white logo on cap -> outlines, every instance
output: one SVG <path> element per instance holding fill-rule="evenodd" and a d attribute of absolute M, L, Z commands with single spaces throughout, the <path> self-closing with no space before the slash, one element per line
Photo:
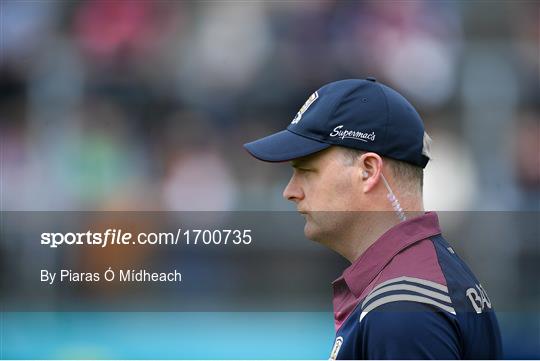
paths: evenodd
<path fill-rule="evenodd" d="M 365 133 L 360 131 L 356 131 L 343 129 L 343 124 L 335 127 L 329 135 L 331 137 L 337 137 L 341 139 L 353 139 L 363 141 L 363 142 L 374 141 L 376 136 L 374 132 L 369 133 Z"/>
<path fill-rule="evenodd" d="M 291 124 L 297 124 L 301 119 L 303 115 L 308 109 L 318 98 L 318 92 L 314 92 L 306 101 L 302 107 L 300 109 L 292 121 Z"/>

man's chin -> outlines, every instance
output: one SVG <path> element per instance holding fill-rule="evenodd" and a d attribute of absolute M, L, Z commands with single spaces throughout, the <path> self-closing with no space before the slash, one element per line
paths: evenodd
<path fill-rule="evenodd" d="M 306 238 L 315 242 L 321 242 L 321 234 L 320 229 L 311 222 L 310 221 L 306 219 L 306 223 L 304 227 L 304 234 Z"/>

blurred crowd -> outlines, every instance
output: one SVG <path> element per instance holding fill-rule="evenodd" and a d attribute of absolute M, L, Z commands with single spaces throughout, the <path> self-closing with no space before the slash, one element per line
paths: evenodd
<path fill-rule="evenodd" d="M 154 1 L 132 0 L 82 1 L 29 1 L 1 0 L 0 95 L 0 209 L 9 210 L 293 210 L 280 196 L 291 172 L 289 165 L 268 166 L 249 157 L 241 144 L 286 127 L 311 92 L 328 82 L 345 78 L 373 76 L 403 93 L 417 107 L 433 140 L 434 159 L 425 171 L 425 208 L 455 211 L 540 211 L 540 87 L 538 2 L 430 1 Z M 490 247 L 491 280 L 500 277 L 496 265 L 513 270 L 506 278 L 521 277 L 520 266 L 530 273 L 540 259 L 539 239 L 523 239 L 519 242 L 491 244 L 489 239 L 461 246 L 467 257 L 484 260 L 486 247 Z M 511 285 L 526 298 L 532 277 Z M 534 297 L 540 297 L 538 288 L 533 288 Z"/>
<path fill-rule="evenodd" d="M 2 1 L 2 41 L 0 101 L 0 131 L 2 138 L 2 210 L 182 210 L 291 209 L 279 196 L 289 173 L 288 167 L 269 168 L 250 159 L 241 147 L 244 142 L 285 127 L 308 95 L 323 84 L 340 78 L 374 76 L 404 93 L 419 110 L 434 141 L 435 160 L 426 171 L 426 207 L 443 210 L 538 210 L 540 180 L 538 157 L 538 21 L 535 3 L 431 2 L 288 1 L 257 2 L 119 1 Z"/>

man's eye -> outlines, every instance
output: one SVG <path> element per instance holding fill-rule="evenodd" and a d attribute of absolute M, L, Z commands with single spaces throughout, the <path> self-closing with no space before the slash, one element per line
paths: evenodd
<path fill-rule="evenodd" d="M 302 167 L 296 166 L 294 167 L 293 167 L 295 172 L 300 174 L 311 173 L 315 171 L 315 169 L 310 167 Z"/>

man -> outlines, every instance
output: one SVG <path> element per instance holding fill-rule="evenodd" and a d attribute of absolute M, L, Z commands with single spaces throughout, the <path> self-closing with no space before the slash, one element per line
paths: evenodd
<path fill-rule="evenodd" d="M 502 357 L 500 333 L 491 302 L 479 282 L 442 236 L 436 213 L 423 211 L 422 190 L 423 169 L 429 161 L 430 137 L 425 133 L 422 120 L 410 103 L 397 92 L 371 78 L 365 80 L 351 79 L 327 84 L 311 95 L 286 130 L 244 145 L 255 158 L 270 162 L 291 161 L 294 169 L 292 178 L 282 194 L 285 198 L 294 202 L 306 221 L 304 231 L 307 238 L 320 242 L 342 255 L 352 263 L 333 284 L 336 337 L 330 358 L 341 359 L 488 359 Z"/>

